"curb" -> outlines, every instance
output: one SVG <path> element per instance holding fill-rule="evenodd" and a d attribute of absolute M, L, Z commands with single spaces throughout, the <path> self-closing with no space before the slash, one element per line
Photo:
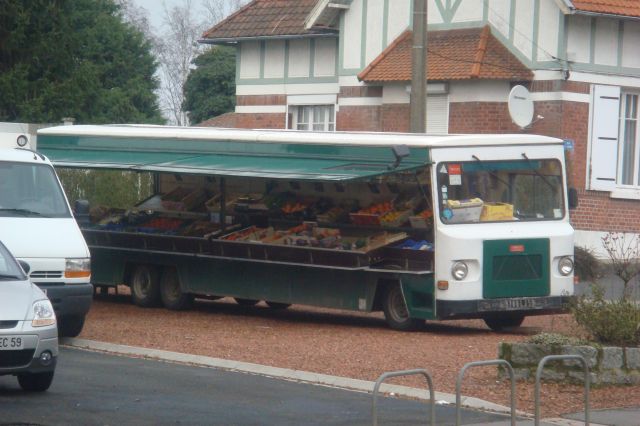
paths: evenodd
<path fill-rule="evenodd" d="M 375 382 L 290 369 L 267 366 L 257 364 L 175 352 L 122 345 L 75 338 L 60 338 L 60 344 L 64 346 L 121 355 L 126 355 L 177 363 L 214 368 L 294 381 L 371 393 L 374 387 Z M 380 392 L 422 400 L 428 400 L 428 394 L 425 390 L 406 386 L 387 384 L 383 383 L 380 388 Z M 461 400 L 463 407 L 499 413 L 509 414 L 511 408 L 476 398 L 463 396 Z M 456 400 L 455 394 L 435 392 L 436 404 L 441 405 L 451 404 L 455 406 Z M 532 417 L 529 413 L 517 412 L 521 416 Z"/>

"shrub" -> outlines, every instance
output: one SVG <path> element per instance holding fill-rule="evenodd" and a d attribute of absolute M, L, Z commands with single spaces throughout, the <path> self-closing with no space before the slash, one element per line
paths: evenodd
<path fill-rule="evenodd" d="M 593 282 L 601 276 L 602 272 L 602 265 L 599 259 L 594 255 L 593 251 L 587 248 L 576 246 L 574 249 L 575 275 L 581 280 Z"/>
<path fill-rule="evenodd" d="M 576 298 L 571 306 L 571 311 L 576 321 L 590 333 L 597 342 L 622 346 L 635 346 L 640 344 L 640 305 L 636 302 L 623 297 L 618 300 L 605 300 L 604 295 L 604 289 L 595 283 L 592 287 L 592 297 L 583 296 Z"/>
<path fill-rule="evenodd" d="M 555 333 L 541 333 L 531 337 L 529 340 L 529 343 L 551 346 L 574 345 L 587 345 L 590 343 L 585 340 L 579 338 L 567 336 L 561 334 Z"/>

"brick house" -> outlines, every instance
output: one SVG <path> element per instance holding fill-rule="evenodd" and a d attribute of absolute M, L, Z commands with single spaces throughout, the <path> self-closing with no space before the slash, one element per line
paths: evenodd
<path fill-rule="evenodd" d="M 601 235 L 608 231 L 640 232 L 640 11 L 640 0 L 429 0 L 428 70 L 427 131 L 441 133 L 482 133 L 531 132 L 569 140 L 567 153 L 570 185 L 578 189 L 580 205 L 572 214 L 577 244 L 599 249 Z M 235 112 L 207 120 L 203 125 L 248 128 L 285 128 L 323 130 L 409 131 L 409 86 L 411 75 L 412 0 L 255 0 L 203 34 L 201 42 L 237 46 L 237 104 Z M 524 84 L 532 92 L 537 120 L 524 131 L 510 121 L 506 103 L 509 91 L 514 84 Z"/>

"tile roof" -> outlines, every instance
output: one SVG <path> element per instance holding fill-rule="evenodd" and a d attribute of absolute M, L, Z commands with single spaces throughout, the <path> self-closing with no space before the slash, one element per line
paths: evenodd
<path fill-rule="evenodd" d="M 201 37 L 206 40 L 229 39 L 252 37 L 289 36 L 312 34 L 314 33 L 305 29 L 305 20 L 316 4 L 318 0 L 254 0 L 249 3 L 204 33 Z"/>
<path fill-rule="evenodd" d="M 500 43 L 492 34 L 489 26 L 481 28 L 439 31 L 428 32 L 427 46 L 427 75 L 429 80 L 436 81 L 475 79 L 491 79 L 517 81 L 525 81 L 533 79 L 533 73 Z M 359 80 L 368 82 L 397 81 L 411 81 L 412 43 L 412 32 L 406 30 L 358 75 Z"/>
<path fill-rule="evenodd" d="M 640 17 L 640 0 L 574 0 L 571 2 L 576 11 L 607 14 L 618 15 L 632 17 Z"/>

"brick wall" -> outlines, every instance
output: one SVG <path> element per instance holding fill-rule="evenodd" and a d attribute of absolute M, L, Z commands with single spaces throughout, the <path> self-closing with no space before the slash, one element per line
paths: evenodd
<path fill-rule="evenodd" d="M 410 108 L 409 104 L 386 104 L 382 106 L 382 132 L 409 132 L 410 128 Z"/>
<path fill-rule="evenodd" d="M 337 130 L 344 131 L 368 131 L 379 132 L 382 130 L 381 125 L 381 108 L 378 106 L 341 106 L 337 112 L 336 125 Z"/>

